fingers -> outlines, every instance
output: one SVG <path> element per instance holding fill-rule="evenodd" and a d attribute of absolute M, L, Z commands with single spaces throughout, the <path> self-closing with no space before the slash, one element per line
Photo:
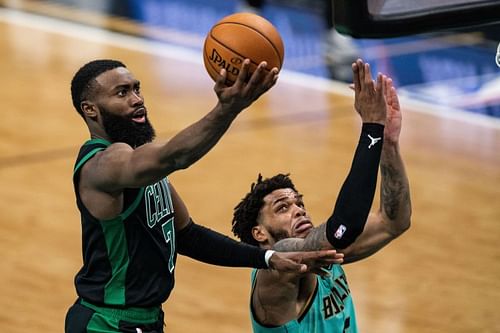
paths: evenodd
<path fill-rule="evenodd" d="M 370 66 L 368 63 L 364 63 L 364 67 L 363 74 L 364 82 L 363 82 L 365 87 L 368 88 L 373 88 L 373 79 L 372 79 Z"/>
<path fill-rule="evenodd" d="M 360 85 L 360 76 L 359 78 L 360 72 L 360 67 L 358 63 L 359 61 L 360 63 L 361 59 L 359 59 L 354 63 L 352 64 L 353 78 L 353 87 L 352 87 L 355 92 L 359 92 L 361 88 Z"/>
<path fill-rule="evenodd" d="M 380 73 L 378 73 L 377 78 L 376 90 L 379 94 L 380 95 L 385 96 L 386 77 Z"/>
<path fill-rule="evenodd" d="M 312 263 L 310 263 L 310 266 L 318 267 L 322 267 L 327 266 L 333 264 L 342 264 L 344 257 L 344 253 L 339 253 L 335 250 L 320 250 L 322 251 L 311 252 L 311 253 L 308 259 L 312 260 Z"/>
<path fill-rule="evenodd" d="M 391 86 L 392 88 L 392 79 L 388 77 L 385 81 L 384 86 L 385 84 L 385 89 L 384 91 L 386 99 L 386 101 L 388 105 L 391 105 L 391 96 L 392 98 L 390 91 Z"/>
<path fill-rule="evenodd" d="M 397 93 L 396 88 L 392 86 L 390 90 L 390 94 L 393 102 L 394 107 L 398 109 L 400 109 L 399 99 Z"/>
<path fill-rule="evenodd" d="M 214 90 L 217 92 L 221 91 L 225 86 L 226 81 L 227 77 L 227 71 L 223 68 L 222 68 L 219 73 L 219 74 L 216 79 L 216 83 L 214 87 Z"/>
<path fill-rule="evenodd" d="M 264 61 L 259 64 L 257 68 L 252 75 L 248 83 L 249 87 L 254 87 L 258 84 L 266 77 L 266 73 L 265 69 L 267 68 L 267 62 Z"/>
<path fill-rule="evenodd" d="M 250 59 L 245 59 L 243 62 L 238 75 L 234 84 L 235 87 L 239 87 L 243 85 L 245 82 L 248 76 L 250 64 Z"/>

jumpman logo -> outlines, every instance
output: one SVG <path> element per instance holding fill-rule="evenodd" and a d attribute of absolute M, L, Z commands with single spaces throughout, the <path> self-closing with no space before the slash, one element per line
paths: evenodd
<path fill-rule="evenodd" d="M 379 140 L 380 142 L 381 138 L 382 137 L 374 138 L 368 134 L 369 139 L 370 137 L 371 142 L 368 147 L 369 150 L 372 146 L 374 146 Z"/>

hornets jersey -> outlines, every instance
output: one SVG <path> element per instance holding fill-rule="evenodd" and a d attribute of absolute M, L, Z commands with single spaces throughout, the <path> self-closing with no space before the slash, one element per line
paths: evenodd
<path fill-rule="evenodd" d="M 275 327 L 269 327 L 259 324 L 253 313 L 252 302 L 250 302 L 251 321 L 254 333 L 358 333 L 356 324 L 355 311 L 350 291 L 344 271 L 340 265 L 331 265 L 328 269 L 331 275 L 330 277 L 323 277 L 317 276 L 317 285 L 313 295 L 309 301 L 300 317 L 281 326 Z M 257 270 L 253 270 L 252 275 L 252 284 L 254 286 Z"/>

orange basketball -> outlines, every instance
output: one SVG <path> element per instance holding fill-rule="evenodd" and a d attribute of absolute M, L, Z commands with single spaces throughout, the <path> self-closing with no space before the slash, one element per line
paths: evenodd
<path fill-rule="evenodd" d="M 268 21 L 262 17 L 251 13 L 237 13 L 225 17 L 218 22 L 212 27 L 205 40 L 203 53 L 204 63 L 206 69 L 213 80 L 215 80 L 221 69 L 225 68 L 227 72 L 227 80 L 226 84 L 231 85 L 234 83 L 239 73 L 243 61 L 246 57 L 251 60 L 250 69 L 250 75 L 256 68 L 261 61 L 267 61 L 267 70 L 271 70 L 274 66 L 281 70 L 284 58 L 284 45 L 280 35 L 276 28 Z"/>

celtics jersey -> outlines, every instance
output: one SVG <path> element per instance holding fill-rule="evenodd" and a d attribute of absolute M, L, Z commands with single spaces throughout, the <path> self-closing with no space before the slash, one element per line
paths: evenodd
<path fill-rule="evenodd" d="M 123 210 L 117 217 L 107 220 L 99 220 L 90 213 L 81 200 L 78 189 L 81 167 L 97 153 L 107 148 L 111 143 L 100 139 L 94 139 L 86 142 L 81 148 L 75 164 L 73 179 L 77 205 L 81 214 L 83 266 L 74 279 L 78 296 L 89 302 L 100 305 L 146 307 L 157 306 L 166 301 L 174 285 L 174 270 L 176 259 L 174 221 L 174 210 L 168 181 L 166 178 L 154 184 L 142 188 L 124 189 L 123 194 Z"/>
<path fill-rule="evenodd" d="M 317 285 L 313 295 L 309 301 L 300 317 L 281 326 L 275 327 L 267 327 L 259 324 L 254 315 L 251 304 L 251 320 L 254 333 L 358 333 L 356 323 L 354 306 L 344 271 L 340 265 L 331 265 L 328 269 L 331 275 L 330 277 L 323 277 L 317 276 Z M 252 285 L 255 285 L 256 274 L 257 270 L 252 270 Z"/>

